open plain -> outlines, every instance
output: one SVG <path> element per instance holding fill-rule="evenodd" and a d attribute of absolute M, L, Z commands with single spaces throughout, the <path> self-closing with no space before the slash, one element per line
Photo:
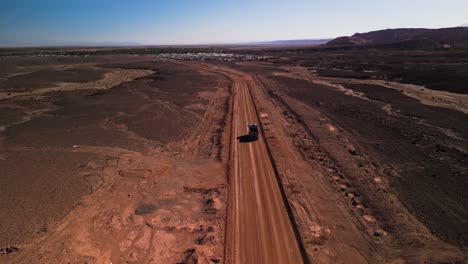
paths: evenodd
<path fill-rule="evenodd" d="M 4 51 L 0 57 L 0 224 L 0 262 L 5 263 L 463 263 L 467 261 L 468 199 L 466 192 L 468 180 L 468 53 L 463 51 L 411 51 L 389 50 L 382 52 L 327 49 L 282 49 L 275 50 L 234 50 L 207 55 L 191 52 L 170 52 L 166 55 L 142 54 L 107 54 L 84 51 L 37 56 L 33 51 Z M 258 123 L 261 129 L 258 141 L 246 137 L 248 123 Z"/>

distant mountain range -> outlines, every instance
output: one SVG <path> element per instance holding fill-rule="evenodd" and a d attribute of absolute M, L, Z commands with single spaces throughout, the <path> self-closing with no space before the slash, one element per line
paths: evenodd
<path fill-rule="evenodd" d="M 23 42 L 0 38 L 0 47 L 62 47 L 60 46 L 67 47 L 112 47 L 135 46 L 179 46 L 177 45 L 166 45 L 148 44 L 144 44 L 133 42 L 78 42 L 74 43 L 70 42 L 69 43 L 61 42 L 55 42 L 44 40 L 33 42 Z M 277 46 L 300 45 L 319 45 L 324 44 L 330 41 L 332 39 L 299 39 L 297 40 L 277 40 L 273 41 L 253 42 L 230 44 L 198 44 L 201 45 L 245 45 L 266 45 Z M 190 46 L 188 43 L 183 46 Z"/>
<path fill-rule="evenodd" d="M 459 46 L 468 47 L 468 23 L 452 28 L 431 29 L 419 28 L 410 28 L 388 29 L 375 31 L 364 33 L 357 33 L 351 36 L 340 37 L 333 39 L 304 39 L 282 40 L 267 41 L 230 44 L 231 45 L 256 45 L 287 46 L 294 45 L 298 46 L 313 45 L 324 45 L 326 47 L 352 47 L 356 46 L 393 47 L 412 48 L 450 46 L 454 47 Z M 46 46 L 71 46 L 80 47 L 119 46 L 143 46 L 143 44 L 132 42 L 87 42 L 71 43 L 55 42 L 47 40 L 42 40 L 34 42 L 23 42 L 0 38 L 0 47 L 23 47 Z"/>
<path fill-rule="evenodd" d="M 332 39 L 297 39 L 293 40 L 278 40 L 272 41 L 254 42 L 248 43 L 246 44 L 261 45 L 313 45 L 317 45 L 324 44 L 330 41 Z"/>
<path fill-rule="evenodd" d="M 55 42 L 46 40 L 42 40 L 34 42 L 24 42 L 7 39 L 0 39 L 0 47 L 63 47 L 68 47 L 66 46 L 73 47 L 97 47 L 106 46 L 110 47 L 131 46 L 137 46 L 142 44 L 134 42 Z"/>
<path fill-rule="evenodd" d="M 359 46 L 375 46 L 416 47 L 434 47 L 447 46 L 468 45 L 468 27 L 457 27 L 453 28 L 432 29 L 416 28 L 389 29 L 369 32 L 367 33 L 357 33 L 351 36 L 341 37 L 331 40 L 325 46 L 332 47 Z"/>

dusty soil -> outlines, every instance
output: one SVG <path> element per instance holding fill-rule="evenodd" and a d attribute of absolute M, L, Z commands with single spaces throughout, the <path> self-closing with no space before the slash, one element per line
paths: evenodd
<path fill-rule="evenodd" d="M 468 202 L 465 190 L 467 183 L 468 137 L 465 52 L 333 51 L 288 50 L 257 52 L 279 57 L 272 62 L 195 62 L 173 61 L 142 56 L 38 57 L 0 57 L 0 167 L 0 204 L 1 208 L 0 263 L 240 263 L 244 258 L 276 262 L 299 258 L 306 263 L 463 263 L 467 261 Z M 261 125 L 260 142 L 241 142 L 245 122 L 257 122 Z M 277 247 L 273 255 L 267 250 Z"/>
<path fill-rule="evenodd" d="M 468 52 L 465 50 L 451 50 L 447 51 L 439 50 L 411 50 L 383 49 L 342 50 L 299 49 L 286 52 L 277 50 L 276 55 L 282 57 L 273 63 L 280 66 L 291 65 L 298 65 L 314 69 L 320 75 L 326 77 L 351 78 L 365 80 L 381 80 L 398 82 L 406 84 L 413 84 L 423 86 L 429 89 L 464 94 L 468 94 Z"/>
<path fill-rule="evenodd" d="M 302 231 L 311 260 L 323 249 L 333 251 L 330 255 L 336 254 L 336 247 L 329 247 L 338 240 L 352 246 L 366 261 L 375 262 L 402 261 L 418 262 L 431 261 L 445 261 L 452 262 L 463 261 L 466 250 L 466 196 L 464 192 L 467 169 L 465 162 L 467 156 L 466 143 L 467 119 L 464 111 L 455 111 L 442 102 L 436 107 L 427 105 L 402 93 L 397 89 L 377 85 L 373 82 L 334 78 L 324 78 L 303 67 L 282 67 L 277 72 L 271 71 L 271 66 L 257 65 L 257 77 L 275 106 L 265 110 L 265 122 L 269 124 L 280 122 L 271 113 L 276 108 L 282 109 L 281 115 L 288 121 L 283 125 L 287 136 L 281 135 L 277 128 L 271 134 L 266 130 L 266 134 L 271 136 L 268 142 L 273 142 L 273 154 L 280 152 L 275 159 L 284 167 L 282 171 L 289 191 L 290 199 L 299 203 L 296 213 L 300 222 L 312 219 L 322 225 L 315 230 L 331 230 L 329 224 L 335 222 L 330 213 L 314 204 L 321 199 L 305 200 L 314 182 L 307 183 L 310 176 L 291 173 L 291 156 L 284 157 L 284 151 L 280 151 L 281 139 L 288 138 L 306 161 L 313 166 L 314 171 L 321 171 L 342 197 L 337 199 L 344 201 L 358 229 L 363 231 L 347 241 L 345 237 L 337 238 L 333 231 L 319 231 L 320 242 L 313 239 L 308 242 L 311 232 L 302 225 Z M 316 209 L 301 216 L 300 211 L 311 207 Z M 438 103 L 437 98 L 432 98 L 431 105 Z M 249 71 L 255 65 L 249 65 Z M 363 239 L 358 243 L 359 235 Z"/>
<path fill-rule="evenodd" d="M 239 63 L 223 65 L 243 71 L 260 117 L 267 142 L 271 149 L 274 164 L 278 171 L 295 224 L 299 230 L 300 245 L 306 252 L 305 262 L 332 263 L 411 263 L 438 262 L 461 263 L 465 261 L 466 253 L 464 242 L 465 227 L 463 219 L 455 216 L 465 213 L 465 201 L 462 194 L 463 176 L 457 177 L 461 182 L 450 185 L 446 180 L 453 177 L 452 173 L 464 175 L 466 168 L 463 162 L 464 154 L 464 127 L 455 128 L 452 124 L 464 121 L 464 111 L 453 111 L 451 105 L 440 101 L 438 107 L 429 106 L 403 94 L 394 87 L 378 86 L 374 83 L 348 84 L 348 79 L 332 82 L 303 67 L 282 67 L 275 71 L 273 64 L 258 63 Z M 428 158 L 410 154 L 416 150 L 407 151 L 408 145 L 415 145 L 402 139 L 407 134 L 412 139 L 415 135 L 415 131 L 445 143 L 448 138 L 453 139 L 455 157 L 445 159 L 454 162 L 448 164 L 434 161 L 426 163 Z M 418 163 L 426 166 L 428 172 L 450 170 L 441 176 L 446 179 L 424 185 L 418 178 L 424 177 L 411 167 Z M 436 199 L 445 200 L 443 205 L 436 203 L 426 203 L 429 193 Z M 421 153 L 427 153 L 429 148 L 421 145 Z M 342 115 L 356 119 L 346 122 Z M 444 209 L 445 215 L 431 212 Z M 433 145 L 437 153 L 448 152 L 438 151 L 437 142 Z M 432 105 L 438 102 L 437 98 L 431 98 Z M 411 202 L 421 207 L 416 209 L 411 206 Z M 452 196 L 444 189 L 456 192 Z M 370 148 L 374 145 L 380 146 L 377 150 Z M 261 248 L 257 254 L 261 260 Z M 340 109 L 348 115 L 338 113 Z"/>
<path fill-rule="evenodd" d="M 2 263 L 60 263 L 73 262 L 106 263 L 112 262 L 155 263 L 202 261 L 220 262 L 223 258 L 226 170 L 225 166 L 226 154 L 224 129 L 228 121 L 230 80 L 221 75 L 146 57 L 122 57 L 78 58 L 58 62 L 56 58 L 43 60 L 18 58 L 16 63 L 8 63 L 11 73 L 30 72 L 12 75 L 2 82 L 9 94 L 0 101 L 2 126 L 0 154 L 1 172 L 1 248 L 12 246 L 18 250 L 1 256 Z M 12 93 L 10 87 L 12 77 L 15 83 L 21 83 L 27 93 Z M 51 68 L 54 74 L 43 74 L 44 68 Z M 81 73 L 70 79 L 69 73 Z M 30 82 L 39 86 L 26 86 Z"/>

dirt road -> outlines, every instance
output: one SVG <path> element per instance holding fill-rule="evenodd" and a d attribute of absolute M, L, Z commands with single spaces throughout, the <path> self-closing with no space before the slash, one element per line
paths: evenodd
<path fill-rule="evenodd" d="M 255 83 L 250 75 L 230 68 L 203 63 L 175 62 L 228 76 L 232 81 L 233 88 L 232 127 L 232 134 L 230 154 L 230 192 L 227 224 L 225 258 L 227 263 L 303 263 L 304 261 L 286 206 L 286 202 L 282 195 L 279 183 L 274 171 L 264 138 L 261 130 L 258 140 L 252 141 L 247 140 L 247 125 L 251 123 L 259 123 L 256 107 L 252 97 L 250 85 Z"/>
<path fill-rule="evenodd" d="M 230 221 L 233 242 L 230 262 L 236 263 L 299 263 L 303 261 L 300 252 L 292 227 L 267 150 L 264 139 L 260 133 L 259 139 L 251 142 L 244 140 L 247 130 L 246 126 L 250 123 L 258 123 L 257 114 L 247 81 L 240 76 L 233 76 L 234 86 L 233 131 L 234 140 L 232 146 L 232 185 Z"/>

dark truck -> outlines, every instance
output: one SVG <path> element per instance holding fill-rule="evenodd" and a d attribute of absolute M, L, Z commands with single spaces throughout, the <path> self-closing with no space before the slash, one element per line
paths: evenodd
<path fill-rule="evenodd" d="M 247 128 L 248 130 L 248 136 L 250 140 L 257 140 L 259 134 L 258 125 L 253 123 L 252 124 L 248 124 Z"/>

